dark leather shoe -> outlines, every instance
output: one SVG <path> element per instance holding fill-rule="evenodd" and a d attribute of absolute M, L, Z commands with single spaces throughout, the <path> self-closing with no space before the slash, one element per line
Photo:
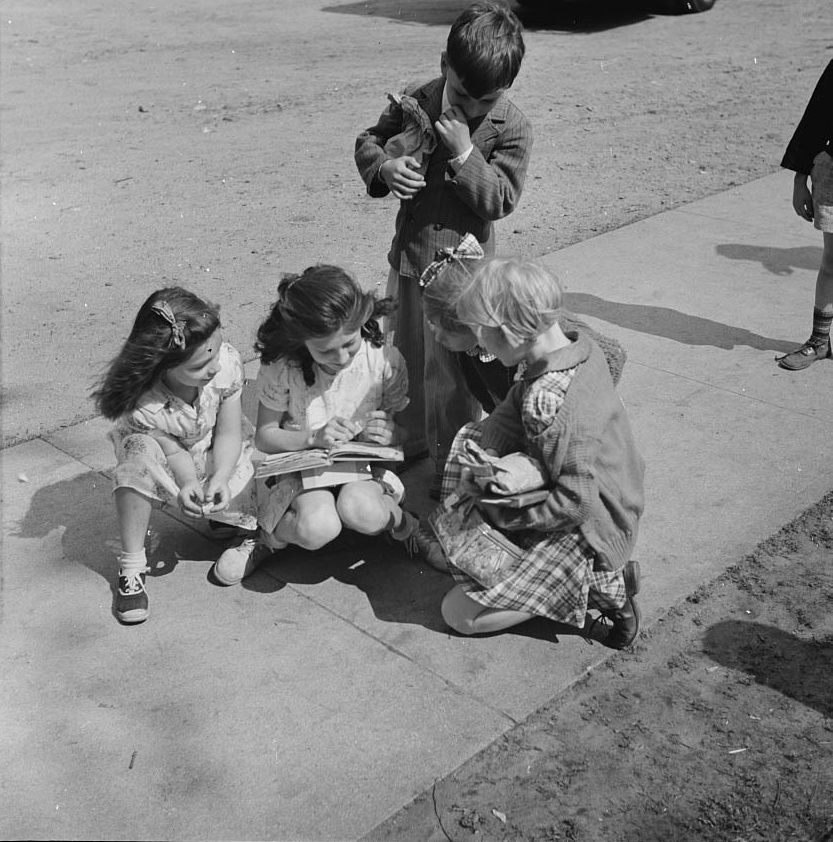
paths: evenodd
<path fill-rule="evenodd" d="M 612 624 L 612 628 L 603 643 L 610 648 L 620 650 L 625 649 L 633 643 L 639 631 L 641 616 L 635 597 L 640 588 L 640 577 L 639 562 L 630 559 L 624 567 L 623 572 L 625 580 L 626 600 L 624 606 L 614 611 L 602 613 Z"/>
<path fill-rule="evenodd" d="M 814 362 L 820 359 L 833 357 L 833 351 L 830 340 L 816 345 L 811 338 L 801 346 L 788 354 L 776 358 L 779 366 L 784 369 L 793 371 L 802 370 L 808 367 Z"/>

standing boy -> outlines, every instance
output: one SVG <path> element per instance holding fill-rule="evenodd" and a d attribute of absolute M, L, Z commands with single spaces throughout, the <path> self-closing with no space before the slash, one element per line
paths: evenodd
<path fill-rule="evenodd" d="M 376 125 L 362 132 L 356 140 L 355 160 L 370 197 L 382 197 L 391 192 L 400 202 L 393 241 L 388 256 L 390 266 L 387 293 L 400 301 L 391 326 L 394 342 L 408 362 L 412 385 L 411 404 L 402 415 L 409 431 L 408 454 L 415 457 L 427 449 L 436 464 L 433 492 L 438 493 L 443 467 L 454 435 L 462 425 L 479 417 L 479 408 L 466 389 L 453 356 L 437 342 L 423 320 L 418 279 L 439 249 L 455 247 L 466 232 L 475 235 L 487 256 L 494 254 L 494 222 L 514 211 L 522 191 L 532 145 L 531 127 L 524 114 L 505 96 L 518 74 L 525 49 L 521 24 L 510 10 L 493 2 L 478 2 L 465 9 L 453 23 L 441 61 L 441 76 L 426 84 L 407 87 L 402 98 L 394 97 Z M 413 130 L 413 111 L 426 116 L 422 147 L 410 150 L 388 142 Z"/>
<path fill-rule="evenodd" d="M 780 367 L 789 370 L 803 370 L 817 360 L 832 357 L 830 334 L 833 321 L 833 61 L 830 61 L 820 78 L 783 157 L 781 165 L 795 172 L 793 191 L 793 207 L 798 215 L 814 224 L 823 234 L 823 252 L 816 283 L 811 336 L 803 345 L 778 359 Z M 808 186 L 808 176 L 812 185 L 812 192 Z"/>

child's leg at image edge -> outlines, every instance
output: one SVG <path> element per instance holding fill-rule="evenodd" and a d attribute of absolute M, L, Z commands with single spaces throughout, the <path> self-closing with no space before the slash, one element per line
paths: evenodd
<path fill-rule="evenodd" d="M 792 351 L 775 359 L 781 368 L 789 370 L 802 370 L 818 360 L 832 356 L 830 342 L 831 323 L 833 325 L 833 232 L 823 232 L 823 254 L 816 282 L 811 336 L 804 344 Z"/>
<path fill-rule="evenodd" d="M 816 284 L 814 308 L 814 320 L 812 341 L 817 339 L 821 342 L 830 339 L 831 322 L 833 324 L 833 232 L 823 232 L 823 253 Z"/>

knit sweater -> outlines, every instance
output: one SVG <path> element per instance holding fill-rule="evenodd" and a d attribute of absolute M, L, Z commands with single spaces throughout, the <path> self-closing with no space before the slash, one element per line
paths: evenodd
<path fill-rule="evenodd" d="M 548 472 L 550 495 L 542 503 L 519 510 L 510 520 L 508 530 L 531 529 L 547 533 L 579 530 L 597 554 L 595 570 L 616 570 L 627 562 L 636 542 L 639 519 L 644 507 L 644 462 L 636 446 L 624 406 L 614 388 L 605 358 L 599 347 L 585 335 L 569 331 L 570 345 L 529 366 L 522 381 L 515 384 L 503 402 L 483 423 L 482 447 L 495 449 L 501 456 L 520 449 L 539 459 Z M 523 418 L 524 394 L 530 383 L 548 371 L 572 369 L 577 369 L 567 390 L 562 404 L 549 426 L 535 435 L 529 434 Z"/>

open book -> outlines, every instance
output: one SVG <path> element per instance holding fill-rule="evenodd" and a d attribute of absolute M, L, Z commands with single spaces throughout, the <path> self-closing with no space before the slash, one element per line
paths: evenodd
<path fill-rule="evenodd" d="M 388 446 L 356 441 L 350 441 L 335 445 L 327 449 L 316 448 L 272 454 L 264 458 L 256 470 L 256 476 L 260 478 L 296 472 L 327 468 L 342 462 L 403 461 L 404 455 L 402 448 L 397 446 Z"/>

